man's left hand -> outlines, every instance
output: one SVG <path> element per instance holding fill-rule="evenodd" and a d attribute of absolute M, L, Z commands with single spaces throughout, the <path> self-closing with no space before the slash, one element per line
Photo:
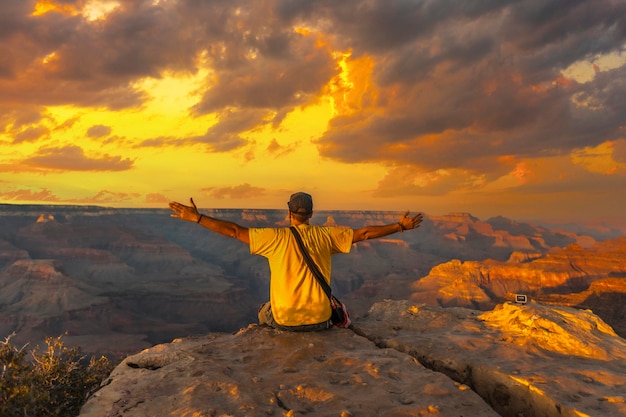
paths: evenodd
<path fill-rule="evenodd" d="M 178 218 L 183 220 L 197 222 L 200 217 L 200 215 L 192 197 L 190 199 L 191 206 L 187 206 L 177 202 L 170 202 L 169 205 L 170 209 L 175 213 L 169 214 L 173 218 Z"/>

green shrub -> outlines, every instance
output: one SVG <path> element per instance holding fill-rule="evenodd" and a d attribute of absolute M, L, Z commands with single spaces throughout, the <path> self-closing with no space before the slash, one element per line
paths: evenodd
<path fill-rule="evenodd" d="M 67 348 L 60 337 L 46 339 L 46 345 L 43 349 L 38 346 L 28 353 L 25 346 L 19 349 L 11 345 L 9 336 L 0 345 L 0 417 L 58 417 L 77 416 L 83 403 L 89 395 L 95 391 L 111 371 L 113 366 L 106 357 L 91 358 L 88 362 L 78 347 Z"/>

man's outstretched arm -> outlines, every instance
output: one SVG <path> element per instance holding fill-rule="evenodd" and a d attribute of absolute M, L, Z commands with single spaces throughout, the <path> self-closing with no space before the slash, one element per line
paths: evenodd
<path fill-rule="evenodd" d="M 187 206 L 177 202 L 170 202 L 169 205 L 170 209 L 175 212 L 170 215 L 171 217 L 181 219 L 186 221 L 195 222 L 210 230 L 228 237 L 235 238 L 246 244 L 250 244 L 248 228 L 239 225 L 235 223 L 218 219 L 199 213 L 197 208 L 192 198 L 190 200 L 191 206 Z"/>
<path fill-rule="evenodd" d="M 422 219 L 422 213 L 419 213 L 412 217 L 407 217 L 410 211 L 407 211 L 401 218 L 398 223 L 379 226 L 368 226 L 354 230 L 353 239 L 353 243 L 365 240 L 383 237 L 395 233 L 414 229 L 420 226 Z"/>

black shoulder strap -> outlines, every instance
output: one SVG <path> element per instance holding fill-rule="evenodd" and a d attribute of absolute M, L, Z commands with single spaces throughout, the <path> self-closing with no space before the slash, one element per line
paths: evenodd
<path fill-rule="evenodd" d="M 317 266 L 309 254 L 305 247 L 301 237 L 299 233 L 295 227 L 291 225 L 290 229 L 296 239 L 297 243 L 300 248 L 305 261 L 311 270 L 314 276 L 328 297 L 331 300 L 331 288 L 327 282 Z"/>

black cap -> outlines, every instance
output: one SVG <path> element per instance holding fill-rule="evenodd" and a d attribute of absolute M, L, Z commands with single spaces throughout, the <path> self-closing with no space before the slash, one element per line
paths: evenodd
<path fill-rule="evenodd" d="M 300 214 L 307 215 L 312 214 L 313 208 L 312 196 L 306 193 L 302 192 L 298 192 L 291 195 L 288 205 L 290 212 L 296 214 Z"/>

